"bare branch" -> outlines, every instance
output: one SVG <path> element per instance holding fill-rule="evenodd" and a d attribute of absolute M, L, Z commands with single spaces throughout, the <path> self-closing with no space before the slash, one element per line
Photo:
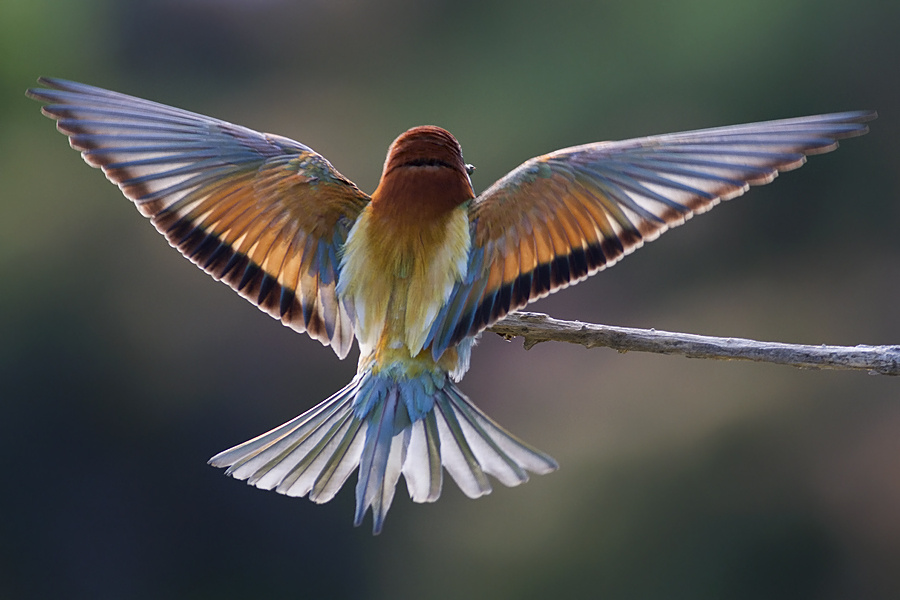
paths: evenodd
<path fill-rule="evenodd" d="M 884 346 L 859 345 L 854 347 L 823 345 L 816 346 L 766 342 L 737 338 L 726 338 L 575 322 L 558 320 L 541 313 L 516 312 L 488 329 L 508 339 L 522 336 L 526 350 L 544 341 L 558 341 L 579 344 L 588 348 L 609 347 L 620 352 L 635 351 L 682 355 L 691 358 L 704 358 L 728 360 L 744 360 L 782 364 L 809 369 L 860 370 L 887 375 L 900 375 L 900 345 Z"/>

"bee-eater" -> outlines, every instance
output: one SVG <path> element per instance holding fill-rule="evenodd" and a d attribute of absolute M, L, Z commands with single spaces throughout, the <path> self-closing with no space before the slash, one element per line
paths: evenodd
<path fill-rule="evenodd" d="M 555 460 L 513 437 L 478 409 L 456 386 L 469 367 L 471 350 L 479 333 L 511 312 L 609 266 L 665 230 L 804 163 L 806 155 L 834 150 L 838 139 L 864 134 L 875 112 L 847 112 L 576 146 L 530 159 L 478 195 L 474 191 L 459 143 L 450 133 L 434 125 L 411 128 L 391 143 L 377 189 L 368 196 L 312 149 L 299 142 L 153 102 L 73 82 L 41 78 L 42 88 L 28 90 L 88 164 L 101 169 L 182 255 L 284 324 L 329 346 L 342 359 L 357 339 L 360 351 L 357 375 L 346 387 L 288 423 L 214 456 L 209 463 L 255 486 L 323 503 L 331 500 L 357 467 L 355 525 L 371 507 L 375 534 L 381 530 L 401 473 L 413 502 L 435 502 L 441 492 L 444 467 L 469 498 L 490 493 L 489 474 L 510 487 L 557 468 Z"/>

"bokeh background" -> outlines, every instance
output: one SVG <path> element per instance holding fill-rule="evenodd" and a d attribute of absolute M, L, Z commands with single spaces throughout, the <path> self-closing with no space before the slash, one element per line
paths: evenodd
<path fill-rule="evenodd" d="M 0 500 L 0 599 L 199 598 L 898 598 L 900 590 L 900 381 L 888 377 L 616 352 L 546 344 L 531 350 L 485 335 L 463 387 L 496 420 L 559 460 L 560 471 L 476 501 L 467 500 L 449 480 L 438 504 L 413 505 L 401 485 L 382 536 L 352 526 L 352 484 L 327 506 L 255 490 L 205 465 L 209 456 L 296 416 L 346 383 L 356 366 L 275 322 L 182 259 L 98 172 L 86 167 L 23 92 L 40 75 L 66 77 L 141 96 L 298 139 L 315 148 L 366 191 L 374 190 L 388 143 L 408 127 L 431 122 L 453 130 L 463 145 L 479 191 L 530 156 L 580 143 L 839 110 L 870 108 L 880 111 L 871 133 L 675 230 L 600 276 L 534 306 L 559 318 L 796 343 L 900 344 L 900 2 L 807 0 L 598 2 L 278 0 L 5 0 L 0 6 Z"/>

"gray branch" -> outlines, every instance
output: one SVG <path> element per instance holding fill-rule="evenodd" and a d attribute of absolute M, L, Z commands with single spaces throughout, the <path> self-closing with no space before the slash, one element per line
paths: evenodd
<path fill-rule="evenodd" d="M 587 348 L 608 347 L 620 352 L 637 351 L 681 355 L 691 358 L 731 360 L 743 360 L 781 364 L 808 369 L 862 370 L 869 372 L 888 375 L 900 375 L 900 345 L 880 346 L 857 345 L 852 347 L 824 345 L 806 345 L 766 342 L 737 338 L 726 338 L 585 323 L 557 320 L 541 313 L 516 312 L 488 329 L 508 339 L 522 336 L 526 350 L 544 341 L 559 341 L 583 345 Z"/>

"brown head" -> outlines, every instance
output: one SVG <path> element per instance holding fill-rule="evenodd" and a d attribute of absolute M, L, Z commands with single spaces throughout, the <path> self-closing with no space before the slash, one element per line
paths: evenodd
<path fill-rule="evenodd" d="M 420 126 L 406 131 L 393 142 L 388 153 L 380 183 L 372 196 L 373 209 L 388 213 L 401 212 L 406 215 L 421 218 L 443 213 L 475 197 L 468 174 L 470 169 L 464 161 L 459 143 L 447 130 L 434 126 Z"/>

